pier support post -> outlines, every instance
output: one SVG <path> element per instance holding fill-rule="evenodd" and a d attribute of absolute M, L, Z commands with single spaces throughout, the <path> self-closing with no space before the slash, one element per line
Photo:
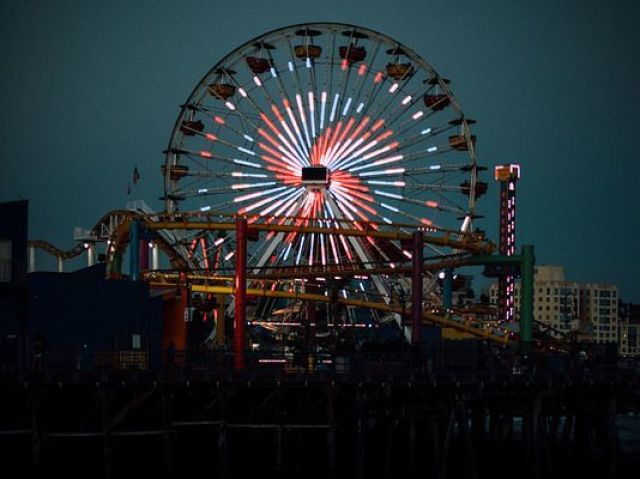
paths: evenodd
<path fill-rule="evenodd" d="M 137 219 L 133 219 L 130 224 L 129 229 L 129 270 L 130 276 L 133 281 L 139 281 L 140 254 L 139 243 L 140 234 L 139 222 Z"/>
<path fill-rule="evenodd" d="M 246 300 L 247 292 L 246 278 L 247 248 L 247 222 L 246 218 L 236 218 L 236 267 L 235 290 L 235 306 L 234 329 L 234 365 L 235 369 L 244 369 L 245 361 L 244 355 L 245 351 Z"/>
<path fill-rule="evenodd" d="M 448 310 L 452 309 L 453 281 L 453 272 L 452 268 L 444 268 L 443 289 L 443 308 L 448 311 Z"/>

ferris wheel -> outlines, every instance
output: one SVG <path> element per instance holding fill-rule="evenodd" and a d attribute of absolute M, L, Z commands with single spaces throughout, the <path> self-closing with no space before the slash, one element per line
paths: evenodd
<path fill-rule="evenodd" d="M 166 213 L 193 212 L 211 217 L 242 215 L 252 222 L 325 228 L 421 229 L 472 233 L 477 199 L 485 190 L 487 184 L 477 181 L 476 138 L 469 129 L 474 120 L 467 119 L 451 91 L 449 81 L 409 48 L 382 34 L 360 27 L 329 22 L 290 26 L 261 35 L 227 54 L 205 75 L 182 106 L 170 139 L 162 167 Z M 327 232 L 270 232 L 252 245 L 250 269 L 358 264 L 365 269 L 381 263 L 392 264 L 410 260 L 410 254 L 398 243 L 366 237 L 355 238 Z M 195 269 L 232 268 L 235 249 L 233 235 L 204 232 L 185 232 L 185 252 Z M 378 279 L 376 288 L 379 294 L 388 294 L 389 285 Z"/>

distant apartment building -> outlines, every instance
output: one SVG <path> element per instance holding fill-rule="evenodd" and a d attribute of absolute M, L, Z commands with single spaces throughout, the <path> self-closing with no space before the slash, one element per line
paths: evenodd
<path fill-rule="evenodd" d="M 619 352 L 621 356 L 627 357 L 640 356 L 640 304 L 626 303 L 619 300 L 618 305 L 619 322 L 618 326 L 619 330 L 618 334 L 619 340 Z"/>
<path fill-rule="evenodd" d="M 611 284 L 579 283 L 566 280 L 563 267 L 541 265 L 534 269 L 534 320 L 549 327 L 549 334 L 555 338 L 571 332 L 579 332 L 582 339 L 599 343 L 618 342 L 618 294 L 617 287 Z M 515 297 L 516 319 L 519 319 L 520 307 L 520 282 L 515 284 Z M 497 304 L 498 299 L 497 284 L 493 284 L 490 289 L 490 303 Z"/>
<path fill-rule="evenodd" d="M 611 284 L 600 284 L 588 283 L 580 285 L 580 329 L 598 343 L 614 342 L 618 342 L 618 291 L 616 286 Z"/>
<path fill-rule="evenodd" d="M 580 314 L 580 288 L 578 283 L 565 280 L 563 268 L 558 266 L 537 266 L 534 271 L 534 320 L 550 327 L 549 334 L 553 337 L 558 337 L 578 329 Z M 515 283 L 515 299 L 516 319 L 519 319 L 520 309 L 520 281 Z M 490 290 L 490 304 L 497 304 L 498 298 L 498 284 L 492 284 Z"/>

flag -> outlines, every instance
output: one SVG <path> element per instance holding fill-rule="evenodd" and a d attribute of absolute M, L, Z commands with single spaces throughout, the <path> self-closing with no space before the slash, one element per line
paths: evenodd
<path fill-rule="evenodd" d="M 134 187 L 140 179 L 140 175 L 138 171 L 137 166 L 135 166 L 133 172 L 133 181 Z"/>

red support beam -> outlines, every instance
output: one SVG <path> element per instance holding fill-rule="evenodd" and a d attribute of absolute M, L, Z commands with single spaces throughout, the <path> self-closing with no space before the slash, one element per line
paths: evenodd
<path fill-rule="evenodd" d="M 235 369 L 244 369 L 245 365 L 245 338 L 246 316 L 247 288 L 247 236 L 248 228 L 246 218 L 236 218 L 236 267 L 235 290 L 234 343 L 234 365 Z"/>
<path fill-rule="evenodd" d="M 411 343 L 415 345 L 419 344 L 421 336 L 422 308 L 423 276 L 423 253 L 424 243 L 423 232 L 420 230 L 413 233 L 412 264 L 412 294 L 411 298 L 412 304 L 411 327 Z"/>

